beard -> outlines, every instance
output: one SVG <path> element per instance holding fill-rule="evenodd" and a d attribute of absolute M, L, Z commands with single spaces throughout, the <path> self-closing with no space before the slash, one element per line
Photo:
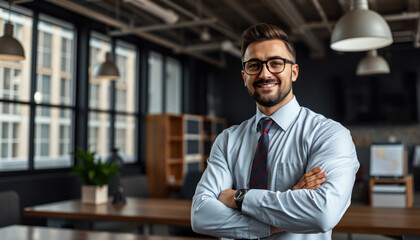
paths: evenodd
<path fill-rule="evenodd" d="M 248 91 L 250 95 L 256 102 L 262 106 L 267 107 L 271 107 L 283 101 L 288 95 L 291 92 L 292 88 L 292 84 L 290 84 L 288 88 L 284 91 L 280 90 L 278 94 L 275 96 L 267 98 L 263 98 L 256 90 L 253 94 L 248 88 Z M 254 88 L 256 88 L 258 84 L 264 84 L 275 83 L 280 84 L 280 80 L 270 79 L 261 79 L 253 84 Z M 291 75 L 290 78 L 290 82 L 292 78 L 292 76 Z"/>

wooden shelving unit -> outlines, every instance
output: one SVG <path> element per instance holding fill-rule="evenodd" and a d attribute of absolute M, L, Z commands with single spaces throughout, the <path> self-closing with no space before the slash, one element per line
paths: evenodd
<path fill-rule="evenodd" d="M 148 180 L 149 193 L 150 197 L 167 197 L 178 192 L 182 184 L 185 174 L 189 171 L 204 170 L 206 161 L 209 155 L 211 147 L 216 137 L 226 126 L 226 121 L 224 118 L 185 114 L 160 114 L 156 115 L 147 115 L 146 120 L 146 169 Z"/>

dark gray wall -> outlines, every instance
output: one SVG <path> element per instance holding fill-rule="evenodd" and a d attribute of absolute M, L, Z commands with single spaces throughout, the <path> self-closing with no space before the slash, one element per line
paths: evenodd
<path fill-rule="evenodd" d="M 45 173 L 22 175 L 18 175 L 7 177 L 2 176 L 0 179 L 0 191 L 8 191 L 12 190 L 17 192 L 19 196 L 21 209 L 31 206 L 50 202 L 61 201 L 80 197 L 80 185 L 73 176 L 72 178 L 67 172 L 65 173 Z M 45 224 L 45 219 L 41 218 L 33 218 L 21 216 L 22 224 Z M 7 173 L 3 173 L 4 176 Z"/>
<path fill-rule="evenodd" d="M 353 81 L 371 81 L 372 77 L 356 77 L 355 72 L 358 61 L 366 55 L 365 53 L 338 53 L 328 49 L 327 56 L 322 59 L 315 59 L 311 58 L 305 48 L 299 45 L 297 47 L 297 62 L 300 68 L 298 80 L 294 84 L 294 92 L 300 104 L 328 117 L 340 121 L 342 120 L 342 110 L 340 97 L 343 84 L 353 84 Z M 218 71 L 215 75 L 214 82 L 214 94 L 219 96 L 220 100 L 218 106 L 217 115 L 227 117 L 229 125 L 238 124 L 248 118 L 255 114 L 255 106 L 254 102 L 247 92 L 240 74 L 241 68 L 240 59 L 229 56 L 227 58 L 228 62 L 227 67 Z M 390 66 L 392 72 L 402 73 L 409 72 L 417 73 L 417 82 L 420 83 L 420 49 L 415 49 L 409 44 L 394 44 L 389 47 L 378 50 L 379 54 L 385 58 Z M 380 80 L 381 76 L 377 76 L 375 79 Z M 418 89 L 420 84 L 416 84 Z"/>

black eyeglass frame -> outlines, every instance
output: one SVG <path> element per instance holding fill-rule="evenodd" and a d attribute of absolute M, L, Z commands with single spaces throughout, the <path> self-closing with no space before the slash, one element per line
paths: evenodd
<path fill-rule="evenodd" d="M 267 68 L 268 71 L 273 74 L 278 74 L 283 72 L 287 63 L 289 63 L 293 65 L 295 64 L 294 62 L 288 59 L 280 57 L 276 57 L 269 59 L 265 61 L 257 60 L 258 59 L 253 59 L 246 61 L 242 63 L 242 67 L 246 74 L 251 75 L 256 75 L 260 74 L 263 68 L 263 64 L 265 64 Z M 269 67 L 267 63 L 272 60 L 283 60 L 285 64 L 284 63 L 284 67 L 281 71 L 277 72 L 272 72 Z M 245 66 L 245 64 L 252 61 L 259 62 L 261 63 L 261 67 L 258 73 L 250 74 L 246 71 Z"/>

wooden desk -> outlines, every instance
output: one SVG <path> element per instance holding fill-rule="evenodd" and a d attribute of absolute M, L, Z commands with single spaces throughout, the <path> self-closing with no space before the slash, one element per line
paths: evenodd
<path fill-rule="evenodd" d="M 78 200 L 73 200 L 25 208 L 24 213 L 27 216 L 79 219 L 121 221 L 143 223 L 172 224 L 190 226 L 190 221 L 191 201 L 187 200 L 161 199 L 147 199 L 127 198 L 127 205 L 113 205 L 109 203 L 101 205 L 89 205 L 83 204 Z M 336 232 L 376 234 L 397 235 L 416 235 L 420 236 L 420 208 L 389 208 L 351 205 L 341 220 L 333 230 Z"/>
<path fill-rule="evenodd" d="M 102 220 L 128 222 L 158 224 L 169 224 L 190 226 L 190 221 L 191 201 L 187 200 L 167 199 L 160 199 L 146 198 L 142 199 L 129 197 L 126 204 L 114 205 L 110 203 L 98 205 L 94 205 L 82 204 L 80 200 L 72 200 L 24 208 L 24 215 L 28 216 L 52 218 L 73 219 L 96 220 Z"/>
<path fill-rule="evenodd" d="M 351 205 L 339 223 L 332 231 L 339 232 L 373 234 L 394 235 L 415 235 L 420 236 L 420 208 L 416 207 L 408 208 L 393 208 L 379 207 L 359 206 Z"/>
<path fill-rule="evenodd" d="M 161 236 L 143 235 L 124 233 L 112 233 L 108 232 L 88 231 L 80 230 L 62 229 L 43 227 L 34 227 L 28 226 L 14 225 L 11 226 L 0 228 L 0 235 L 2 240 L 51 240 L 55 239 L 66 240 L 90 240 L 94 239 L 103 240 L 203 240 L 203 238 L 180 237 L 166 236 Z"/>

